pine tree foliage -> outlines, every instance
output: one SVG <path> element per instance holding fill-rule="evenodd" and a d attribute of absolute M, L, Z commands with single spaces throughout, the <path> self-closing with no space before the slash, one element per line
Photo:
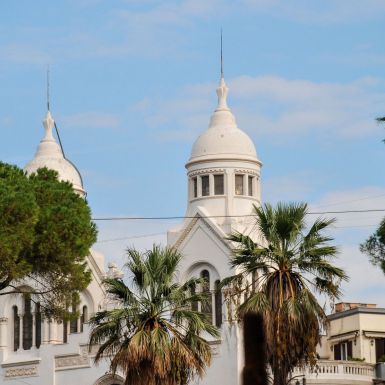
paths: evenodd
<path fill-rule="evenodd" d="M 63 311 L 77 293 L 87 287 L 91 278 L 85 260 L 91 246 L 96 240 L 97 231 L 95 225 L 91 220 L 91 211 L 86 201 L 74 192 L 71 183 L 59 181 L 56 172 L 43 168 L 28 177 L 22 169 L 0 162 L 0 296 L 16 292 L 31 292 L 35 300 L 41 302 L 42 308 L 48 316 L 62 316 Z"/>

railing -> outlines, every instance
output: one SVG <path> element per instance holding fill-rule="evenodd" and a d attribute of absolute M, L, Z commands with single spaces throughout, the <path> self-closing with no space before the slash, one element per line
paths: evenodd
<path fill-rule="evenodd" d="M 292 374 L 292 378 L 296 377 L 305 376 L 307 379 L 312 380 L 311 383 L 324 383 L 333 384 L 333 379 L 338 380 L 350 380 L 353 385 L 357 379 L 357 383 L 363 383 L 372 384 L 372 382 L 375 377 L 375 365 L 361 362 L 348 361 L 319 360 L 314 368 L 306 367 L 304 368 L 296 367 Z M 295 383 L 294 379 L 293 383 Z"/>

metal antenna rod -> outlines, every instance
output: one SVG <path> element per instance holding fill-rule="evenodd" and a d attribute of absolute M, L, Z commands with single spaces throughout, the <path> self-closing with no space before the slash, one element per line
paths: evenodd
<path fill-rule="evenodd" d="M 223 49 L 222 28 L 221 29 L 221 78 L 225 77 L 224 76 L 223 67 Z"/>
<path fill-rule="evenodd" d="M 50 111 L 50 69 L 48 64 L 47 71 L 47 110 Z"/>

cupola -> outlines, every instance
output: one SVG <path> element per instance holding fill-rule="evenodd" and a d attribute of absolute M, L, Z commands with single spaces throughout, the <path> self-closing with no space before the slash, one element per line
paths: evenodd
<path fill-rule="evenodd" d="M 218 104 L 211 117 L 208 128 L 200 135 L 193 145 L 190 158 L 186 164 L 188 179 L 188 203 L 187 216 L 194 215 L 201 208 L 211 216 L 216 217 L 215 221 L 220 225 L 238 222 L 244 222 L 244 217 L 252 213 L 253 204 L 260 205 L 260 175 L 261 163 L 257 156 L 255 145 L 248 135 L 237 126 L 236 120 L 227 103 L 228 89 L 222 73 L 218 87 L 216 91 L 218 98 Z"/>
<path fill-rule="evenodd" d="M 53 135 L 53 131 L 55 124 L 49 109 L 43 122 L 45 132 L 44 136 L 40 142 L 34 157 L 25 167 L 25 171 L 29 174 L 35 172 L 40 168 L 46 167 L 53 170 L 57 171 L 59 180 L 70 182 L 73 186 L 74 190 L 82 196 L 86 195 L 83 187 L 82 178 L 79 172 L 73 163 L 67 159 L 66 159 L 60 146 L 55 139 Z"/>

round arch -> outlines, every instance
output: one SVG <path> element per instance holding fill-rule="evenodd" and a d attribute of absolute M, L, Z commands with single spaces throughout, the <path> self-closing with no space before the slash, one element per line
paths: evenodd
<path fill-rule="evenodd" d="M 186 280 L 192 277 L 197 277 L 197 278 L 201 277 L 201 274 L 204 270 L 208 271 L 210 279 L 210 290 L 214 290 L 215 288 L 214 286 L 215 282 L 221 279 L 217 269 L 210 263 L 202 260 L 195 263 L 188 268 L 184 275 L 184 279 Z"/>
<path fill-rule="evenodd" d="M 114 375 L 110 373 L 108 373 L 99 378 L 94 384 L 95 385 L 122 385 L 124 384 L 124 380 L 122 376 L 116 374 Z"/>

